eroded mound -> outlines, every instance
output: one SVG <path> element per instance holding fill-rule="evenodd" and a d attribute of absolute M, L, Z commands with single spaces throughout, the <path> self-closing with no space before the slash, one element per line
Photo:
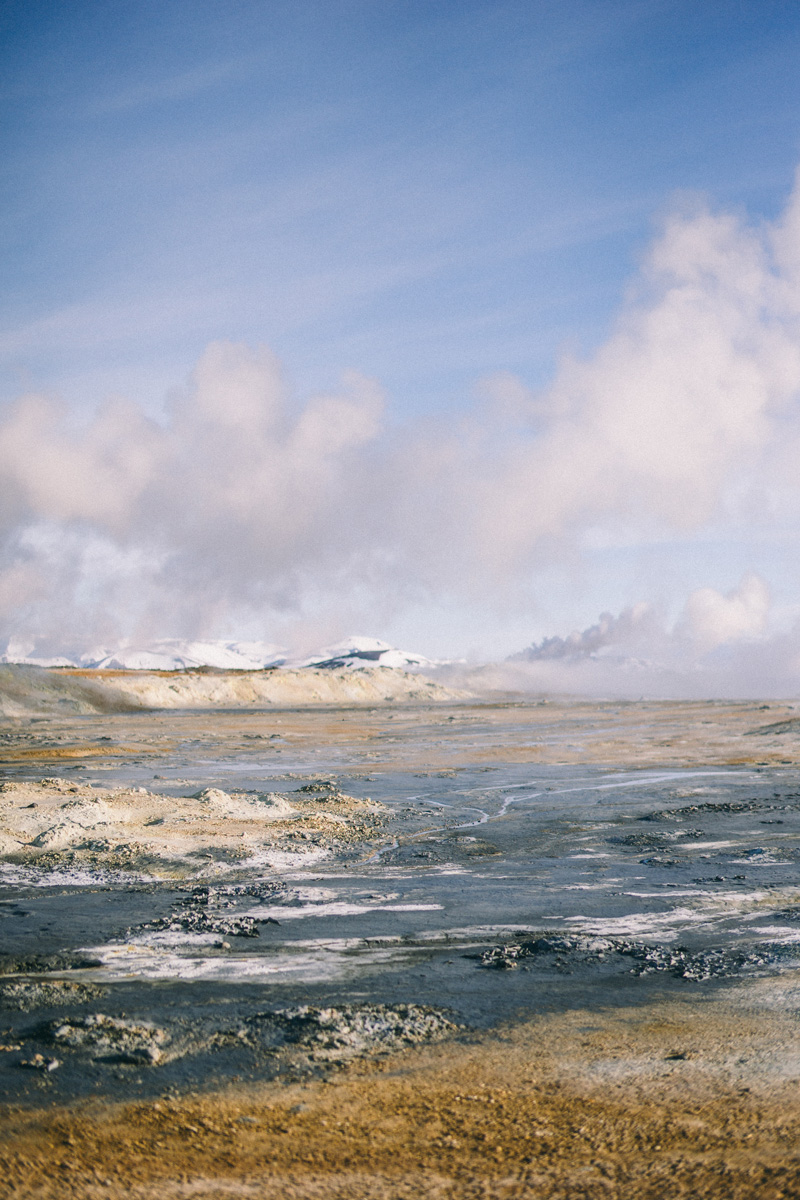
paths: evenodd
<path fill-rule="evenodd" d="M 263 1021 L 279 1027 L 287 1043 L 303 1048 L 316 1060 L 338 1061 L 370 1053 L 388 1052 L 437 1040 L 458 1031 L 461 1027 L 442 1010 L 428 1006 L 405 1004 L 390 1006 L 379 1004 L 347 1004 L 335 1007 L 301 1006 L 255 1017 L 251 1023 L 255 1028 Z"/>
<path fill-rule="evenodd" d="M 52 1033 L 53 1043 L 58 1046 L 82 1050 L 94 1058 L 111 1062 L 153 1064 L 158 1063 L 164 1055 L 164 1049 L 170 1040 L 168 1032 L 150 1022 L 137 1022 L 114 1017 L 101 1013 L 95 1013 L 81 1018 L 70 1018 L 54 1026 Z"/>
<path fill-rule="evenodd" d="M 384 823 L 387 811 L 378 803 L 343 794 L 332 780 L 315 783 L 290 794 L 244 792 L 231 794 L 216 788 L 206 788 L 188 796 L 167 796 L 138 788 L 102 789 L 54 777 L 31 783 L 6 782 L 0 786 L 0 860 L 52 869 L 77 865 L 131 871 L 160 878 L 225 871 L 226 867 L 271 866 L 271 854 L 314 854 L 318 857 L 359 844 L 377 835 Z"/>

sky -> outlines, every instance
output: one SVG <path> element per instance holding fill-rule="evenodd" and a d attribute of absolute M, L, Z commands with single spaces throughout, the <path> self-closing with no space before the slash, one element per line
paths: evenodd
<path fill-rule="evenodd" d="M 0 636 L 55 647 L 157 637 L 258 637 L 306 649 L 354 632 L 380 637 L 436 657 L 495 658 L 605 622 L 602 644 L 685 672 L 716 654 L 753 664 L 754 647 L 778 647 L 800 668 L 800 204 L 794 179 L 800 158 L 800 7 L 780 0 L 496 2 L 417 0 L 49 2 L 0 2 L 2 138 L 0 341 Z"/>

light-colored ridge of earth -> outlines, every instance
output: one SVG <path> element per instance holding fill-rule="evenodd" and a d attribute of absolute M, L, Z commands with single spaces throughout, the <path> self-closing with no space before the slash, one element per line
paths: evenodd
<path fill-rule="evenodd" d="M 312 670 L 216 671 L 160 671 L 56 669 L 9 666 L 0 666 L 0 716 L 17 717 L 35 713 L 87 713 L 120 712 L 147 709 L 257 708 L 266 706 L 377 705 L 388 703 L 452 702 L 470 697 L 470 693 L 443 685 L 424 676 L 396 668 L 379 667 L 353 671 Z"/>

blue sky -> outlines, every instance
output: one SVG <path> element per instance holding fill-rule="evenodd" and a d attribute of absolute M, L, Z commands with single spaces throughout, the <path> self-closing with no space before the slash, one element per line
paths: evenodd
<path fill-rule="evenodd" d="M 416 430 L 430 420 L 457 420 L 473 406 L 483 378 L 507 371 L 535 393 L 550 386 L 565 355 L 589 358 L 609 337 L 665 216 L 701 195 L 751 230 L 781 218 L 800 156 L 800 7 L 786 2 L 470 2 L 217 2 L 4 2 L 0 8 L 3 68 L 1 396 L 7 408 L 25 391 L 61 399 L 77 423 L 120 395 L 160 422 L 210 342 L 267 345 L 283 365 L 291 412 L 353 370 L 378 381 L 385 394 L 383 429 Z M 759 570 L 786 607 L 796 600 L 784 550 L 763 551 L 764 528 L 711 521 L 687 535 L 674 529 L 590 546 L 525 566 L 534 599 L 510 606 L 467 592 L 456 582 L 418 584 L 368 632 L 414 638 L 431 652 L 510 650 L 523 641 L 644 598 L 674 608 L 691 587 L 733 588 L 744 570 Z M 9 611 L 8 629 L 37 619 L 28 600 Z M 6 553 L 11 563 L 25 522 L 14 518 Z M 323 594 L 291 603 L 325 613 Z M 652 584 L 654 554 L 666 582 L 657 596 Z M 486 635 L 487 604 L 495 633 Z"/>
<path fill-rule="evenodd" d="M 458 404 L 479 374 L 509 368 L 534 386 L 547 381 L 561 345 L 590 347 L 602 336 L 657 214 L 675 190 L 705 190 L 720 204 L 772 216 L 787 195 L 798 156 L 800 10 L 787 3 L 336 3 L 79 3 L 63 6 L 27 1 L 3 4 L 5 143 L 3 238 L 4 393 L 13 396 L 21 384 L 58 390 L 79 404 L 94 404 L 106 391 L 133 392 L 156 408 L 213 337 L 267 343 L 279 354 L 300 391 L 333 384 L 341 370 L 352 366 L 380 379 L 398 414 Z"/>

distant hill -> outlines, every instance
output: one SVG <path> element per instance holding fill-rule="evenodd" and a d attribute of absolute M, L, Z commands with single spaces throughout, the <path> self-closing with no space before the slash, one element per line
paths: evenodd
<path fill-rule="evenodd" d="M 422 655 L 398 649 L 385 642 L 372 638 L 352 637 L 327 647 L 302 661 L 292 664 L 300 668 L 329 669 L 363 669 L 370 666 L 380 666 L 401 669 L 432 667 L 438 664 Z"/>
<path fill-rule="evenodd" d="M 403 670 L 410 670 L 438 665 L 422 655 L 401 650 L 375 638 L 351 637 L 303 658 L 290 658 L 285 649 L 272 643 L 256 641 L 237 641 L 164 639 L 145 643 L 125 643 L 116 647 L 96 647 L 78 654 L 45 654 L 32 647 L 10 641 L 0 656 L 1 663 L 43 667 L 69 667 L 90 670 L 181 671 L 203 668 L 225 671 L 253 671 L 278 668 L 329 670 L 360 670 L 370 667 L 386 667 Z"/>
<path fill-rule="evenodd" d="M 468 698 L 471 694 L 408 671 L 367 663 L 363 670 L 276 669 L 255 671 L 189 670 L 175 674 L 149 670 L 78 668 L 51 669 L 21 665 L 0 665 L 0 715 L 9 718 L 40 714 L 69 715 L 167 709 L 223 709 L 333 705 L 446 702 Z"/>

